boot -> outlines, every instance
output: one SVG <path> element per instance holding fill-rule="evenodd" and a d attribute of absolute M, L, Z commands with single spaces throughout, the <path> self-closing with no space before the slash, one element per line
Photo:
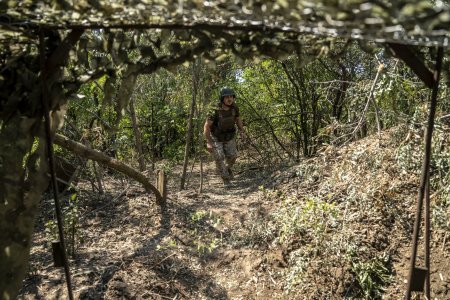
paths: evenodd
<path fill-rule="evenodd" d="M 228 165 L 227 170 L 230 180 L 234 179 L 234 175 L 230 166 L 229 167 Z"/>
<path fill-rule="evenodd" d="M 230 179 L 226 178 L 223 178 L 223 186 L 226 187 L 230 187 L 231 185 Z"/>

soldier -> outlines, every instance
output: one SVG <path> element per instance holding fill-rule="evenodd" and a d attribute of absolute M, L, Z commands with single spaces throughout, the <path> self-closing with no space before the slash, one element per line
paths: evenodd
<path fill-rule="evenodd" d="M 236 143 L 235 141 L 236 129 L 235 125 L 237 125 L 242 139 L 247 137 L 243 127 L 243 123 L 240 117 L 239 109 L 235 103 L 236 96 L 233 89 L 226 87 L 221 89 L 219 97 L 220 101 L 214 112 L 209 114 L 204 125 L 204 133 L 207 144 L 207 149 L 214 157 L 217 171 L 221 176 L 226 187 L 230 182 L 233 176 L 232 171 L 232 167 L 236 160 L 237 156 Z"/>

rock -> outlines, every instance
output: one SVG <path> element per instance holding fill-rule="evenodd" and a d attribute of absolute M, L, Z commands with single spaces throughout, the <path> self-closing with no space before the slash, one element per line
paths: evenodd
<path fill-rule="evenodd" d="M 78 298 L 80 299 L 87 300 L 94 300 L 99 299 L 101 298 L 101 294 L 99 291 L 92 287 L 91 287 L 81 291 Z"/>
<path fill-rule="evenodd" d="M 105 294 L 105 299 L 132 299 L 132 296 L 128 288 L 128 284 L 124 282 L 121 276 L 115 276 L 108 284 L 107 290 Z"/>

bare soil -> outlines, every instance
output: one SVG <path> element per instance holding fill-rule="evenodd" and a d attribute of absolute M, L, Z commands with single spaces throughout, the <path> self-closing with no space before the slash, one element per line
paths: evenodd
<path fill-rule="evenodd" d="M 383 299 L 401 299 L 404 294 L 411 250 L 411 240 L 418 186 L 418 177 L 398 173 L 390 148 L 380 145 L 378 139 L 367 139 L 341 149 L 327 149 L 318 156 L 292 166 L 270 171 L 242 159 L 237 166 L 232 186 L 224 188 L 210 161 L 204 165 L 204 190 L 199 194 L 199 176 L 198 165 L 190 172 L 186 190 L 179 190 L 179 170 L 173 169 L 169 174 L 169 191 L 167 205 L 163 208 L 156 206 L 153 195 L 148 195 L 138 184 L 112 176 L 106 176 L 106 192 L 103 196 L 93 191 L 88 183 L 81 181 L 78 185 L 78 217 L 75 253 L 69 256 L 73 291 L 75 299 L 326 299 L 365 298 L 351 292 L 358 288 L 352 267 L 340 257 L 329 255 L 327 248 L 318 253 L 307 237 L 285 243 L 279 241 L 268 225 L 273 220 L 272 213 L 283 205 L 281 194 L 302 201 L 307 197 L 326 195 L 343 216 L 339 226 L 327 228 L 323 236 L 330 241 L 341 233 L 348 245 L 357 245 L 358 259 L 368 259 L 382 253 L 389 254 L 392 279 L 383 293 Z M 45 231 L 45 223 L 53 219 L 51 198 L 42 201 L 42 213 L 37 224 L 30 260 L 30 271 L 20 295 L 20 299 L 67 299 L 64 270 L 53 266 L 49 235 Z M 437 230 L 432 232 L 431 265 L 432 299 L 450 299 L 450 238 L 447 231 Z M 312 254 L 306 269 L 302 271 L 302 277 L 291 288 L 287 283 L 300 250 Z M 379 154 L 384 165 L 375 165 L 358 171 L 356 161 Z M 349 201 L 352 191 L 360 204 Z M 354 184 L 359 184 L 359 190 L 353 192 Z M 366 198 L 359 196 L 361 192 L 371 196 Z"/>

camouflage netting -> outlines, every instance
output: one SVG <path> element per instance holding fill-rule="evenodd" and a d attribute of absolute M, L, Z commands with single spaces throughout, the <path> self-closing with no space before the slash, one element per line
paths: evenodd
<path fill-rule="evenodd" d="M 8 40 L 12 37 L 19 38 L 7 30 L 14 32 L 20 27 L 24 34 L 31 27 L 38 25 L 61 28 L 68 28 L 74 26 L 114 27 L 129 26 L 180 28 L 202 28 L 210 31 L 242 29 L 252 31 L 276 32 L 286 34 L 308 33 L 336 37 L 376 40 L 380 42 L 393 41 L 411 44 L 448 46 L 450 22 L 450 11 L 448 5 L 440 1 L 406 1 L 402 0 L 392 1 L 383 0 L 375 1 L 350 0 L 344 1 L 290 1 L 286 0 L 270 1 L 256 1 L 252 0 L 236 1 L 167 1 L 161 0 L 143 1 L 32 1 L 5 1 L 1 2 L 0 40 Z"/>
<path fill-rule="evenodd" d="M 111 79 L 105 83 L 105 98 L 109 104 L 115 101 L 109 93 L 118 73 L 129 78 L 129 84 L 134 84 L 137 74 L 151 73 L 160 68 L 175 70 L 176 66 L 201 56 L 206 63 L 214 67 L 230 54 L 235 55 L 240 62 L 266 57 L 282 59 L 290 55 L 297 55 L 304 64 L 333 50 L 332 55 L 339 55 L 345 48 L 345 41 L 356 39 L 368 50 L 391 43 L 428 46 L 448 46 L 450 23 L 450 7 L 442 1 L 401 1 L 247 1 L 56 1 L 4 1 L 0 3 L 0 64 L 2 71 L 0 78 L 12 77 L 6 70 L 22 70 L 16 74 L 27 90 L 38 77 L 33 76 L 38 70 L 29 70 L 31 64 L 36 69 L 37 62 L 18 66 L 17 56 L 38 52 L 39 34 L 45 28 L 46 52 L 51 54 L 65 37 L 67 47 L 77 46 L 63 57 L 54 57 L 52 66 L 76 66 L 53 77 L 63 85 L 66 95 L 53 89 L 56 98 L 65 98 L 76 91 L 81 84 L 108 74 Z M 11 95 L 5 86 L 17 83 L 16 79 L 12 82 L 0 81 L 0 99 L 0 108 L 8 109 L 3 118 L 17 109 L 21 91 Z M 120 112 L 127 102 L 118 93 L 116 110 Z M 40 96 L 29 91 L 26 97 Z M 129 90 L 129 86 L 124 86 L 124 91 Z M 25 114 L 34 115 L 34 110 Z M 30 104 L 22 107 L 34 108 Z M 138 50 L 138 56 L 131 50 Z M 9 104 L 1 103 L 9 99 Z M 72 30 L 72 36 L 66 36 Z"/>

